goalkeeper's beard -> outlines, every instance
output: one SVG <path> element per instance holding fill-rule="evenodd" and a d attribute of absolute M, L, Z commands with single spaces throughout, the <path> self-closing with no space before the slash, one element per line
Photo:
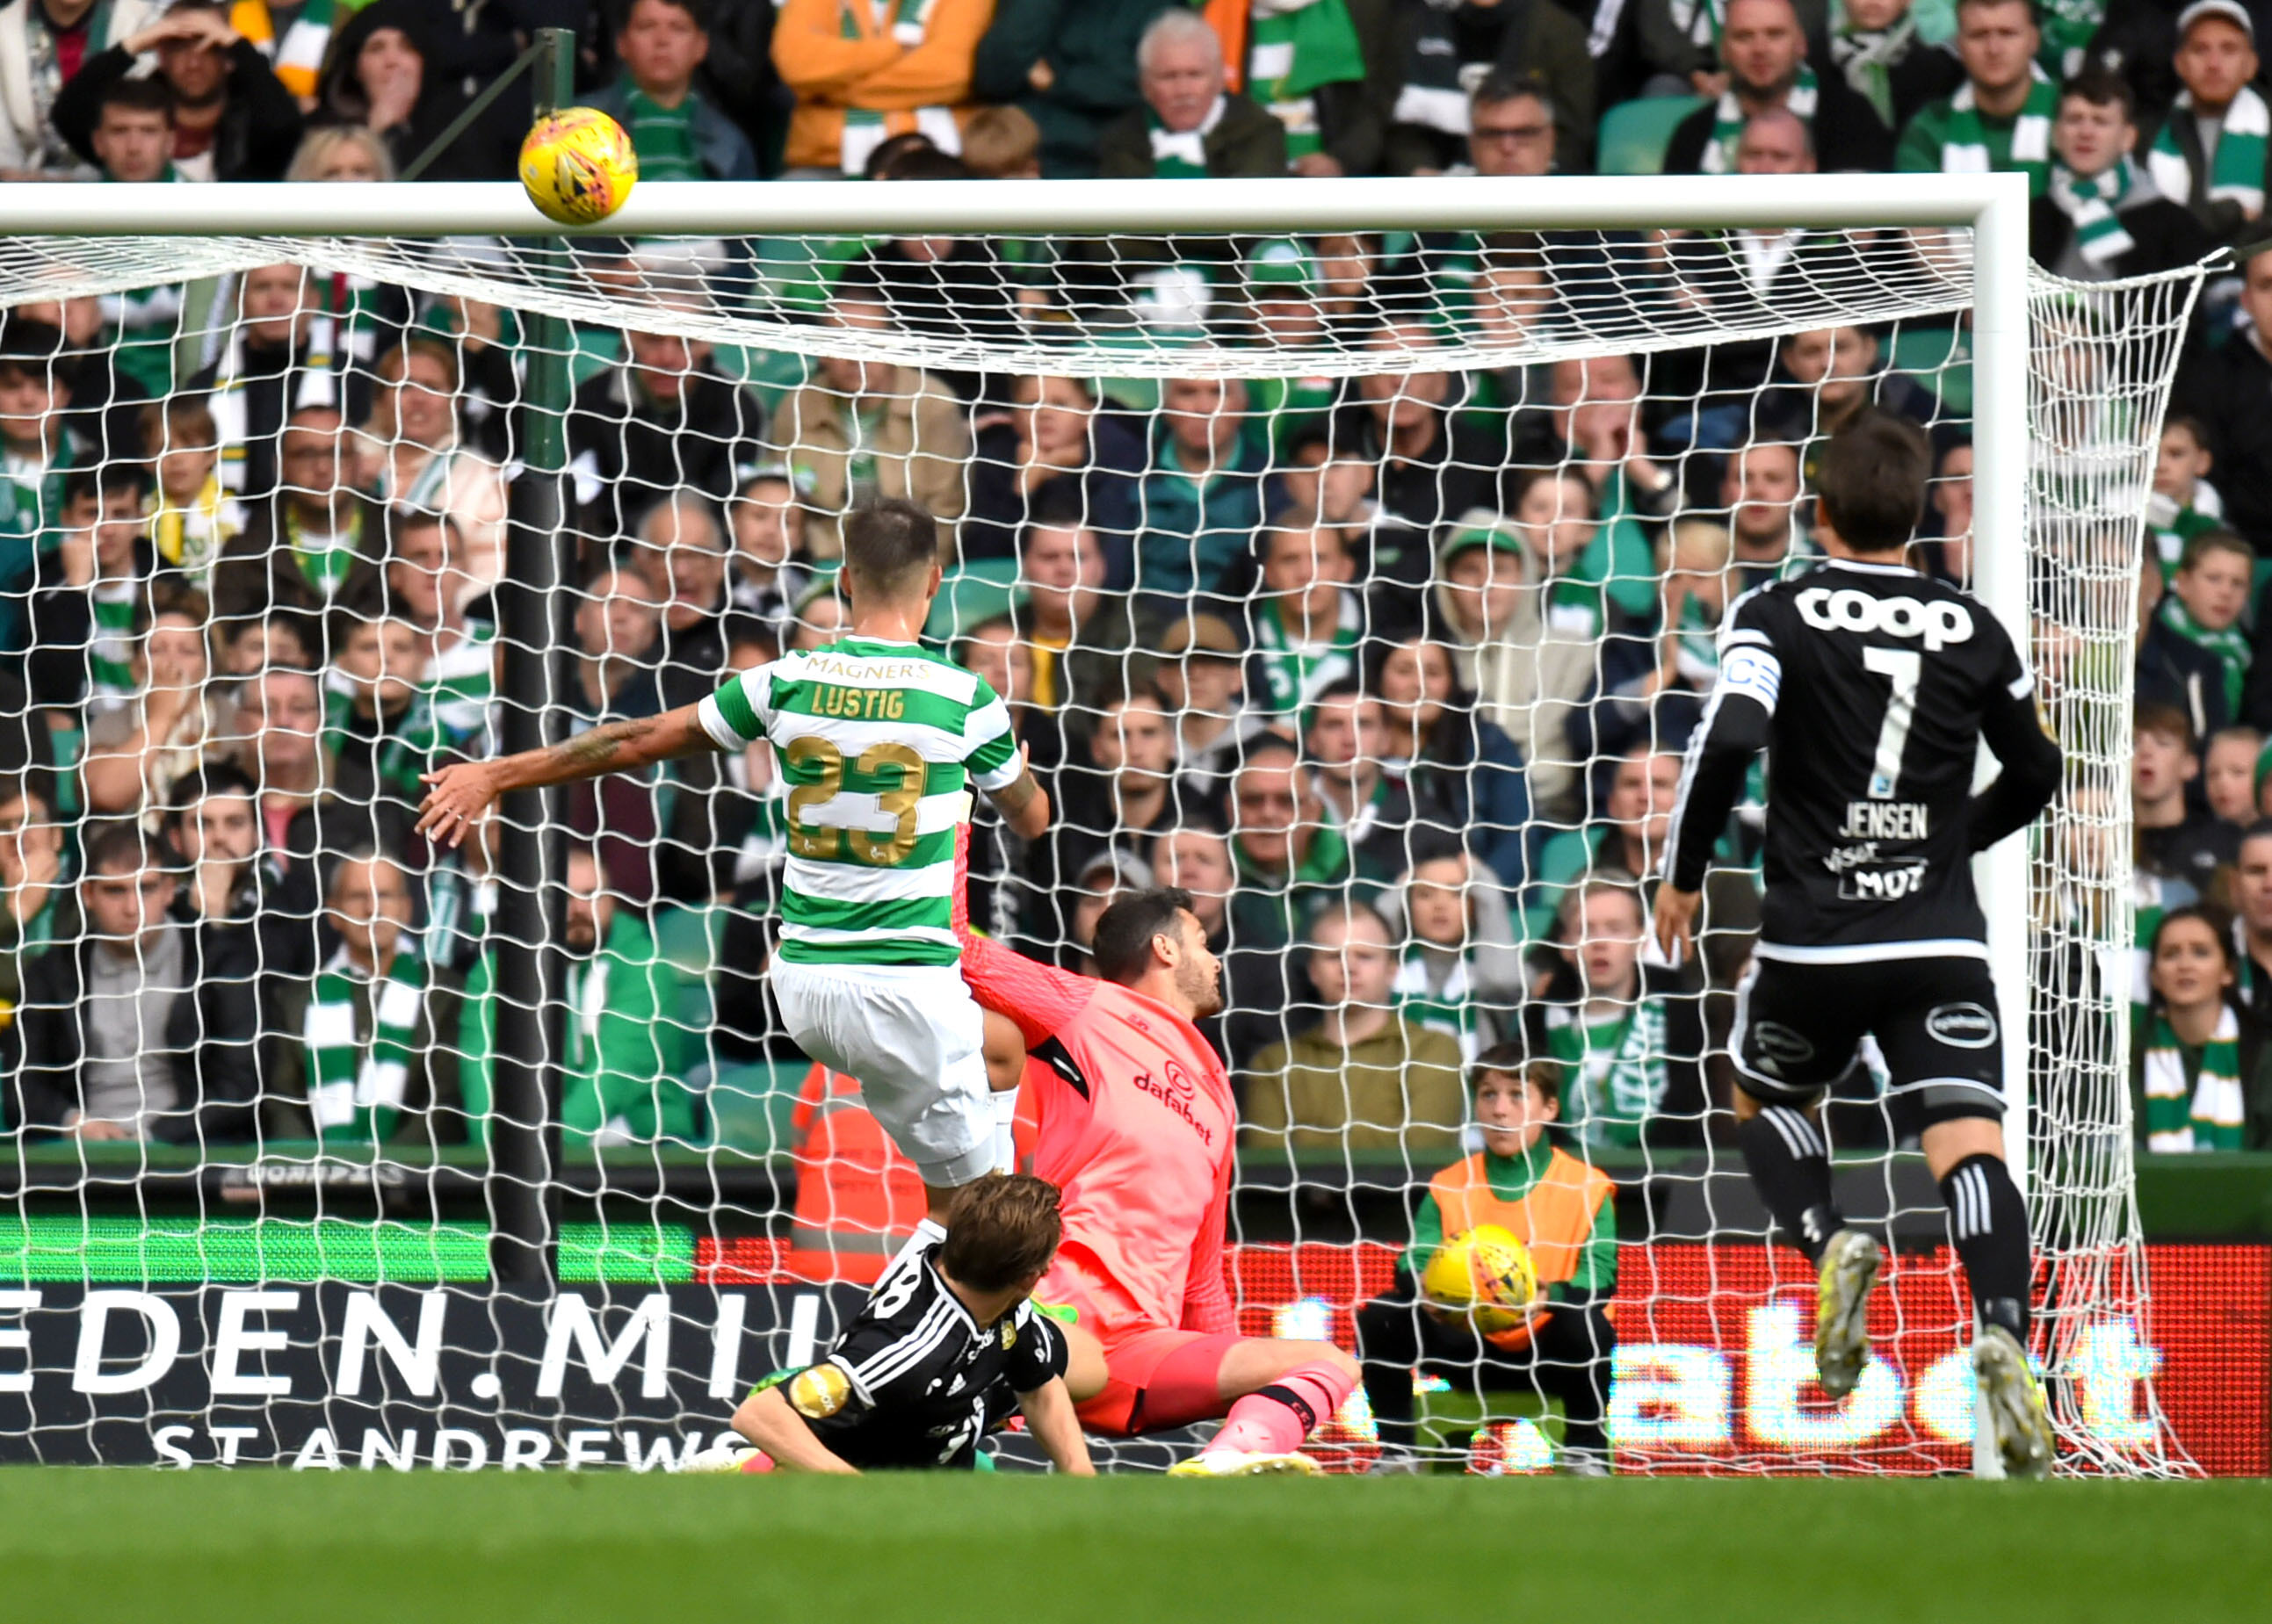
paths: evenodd
<path fill-rule="evenodd" d="M 1195 965 L 1178 970 L 1177 988 L 1191 1007 L 1192 1018 L 1195 1020 L 1207 1018 L 1221 1012 L 1225 1003 L 1223 990 L 1223 966 L 1217 961 L 1209 975 L 1202 976 Z"/>

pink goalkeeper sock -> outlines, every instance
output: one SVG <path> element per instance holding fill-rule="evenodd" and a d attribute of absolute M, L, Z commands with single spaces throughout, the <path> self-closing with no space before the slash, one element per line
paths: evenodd
<path fill-rule="evenodd" d="M 1222 1450 L 1255 1454 L 1284 1454 L 1297 1450 L 1310 1433 L 1336 1412 L 1353 1389 L 1354 1381 L 1339 1365 L 1317 1360 L 1286 1374 L 1276 1382 L 1237 1400 L 1229 1410 L 1224 1425 L 1207 1447 L 1209 1452 Z"/>

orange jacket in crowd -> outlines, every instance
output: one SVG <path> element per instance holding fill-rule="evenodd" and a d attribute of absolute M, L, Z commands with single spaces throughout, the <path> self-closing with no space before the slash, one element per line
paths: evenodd
<path fill-rule="evenodd" d="M 788 168 L 859 173 L 873 148 L 892 135 L 921 129 L 944 151 L 959 152 L 960 123 L 968 116 L 975 48 L 992 19 L 993 0 L 783 0 L 774 33 L 773 58 L 779 74 L 797 97 L 784 153 Z"/>

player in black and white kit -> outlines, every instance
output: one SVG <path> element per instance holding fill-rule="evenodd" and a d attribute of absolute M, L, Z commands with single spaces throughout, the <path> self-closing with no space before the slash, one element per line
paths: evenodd
<path fill-rule="evenodd" d="M 755 1448 L 706 1451 L 697 1470 L 749 1472 L 783 1469 L 841 1473 L 876 1469 L 972 1468 L 980 1440 L 1021 1410 L 1031 1434 L 1060 1472 L 1094 1475 L 1080 1427 L 1063 1381 L 1070 1346 L 1061 1329 L 1035 1307 L 1029 1298 L 1054 1255 L 1062 1234 L 1058 1189 L 1044 1181 L 1020 1174 L 988 1176 L 957 1190 L 945 1240 L 903 1254 L 822 1361 L 762 1385 L 736 1412 L 732 1427 Z"/>
<path fill-rule="evenodd" d="M 1827 1145 L 1811 1113 L 1826 1087 L 1850 1067 L 1863 1036 L 1874 1034 L 1889 1074 L 1888 1105 L 1900 1134 L 1916 1132 L 1952 1215 L 1952 1231 L 1984 1329 L 1972 1355 L 2007 1471 L 2035 1476 L 2049 1471 L 2053 1444 L 2040 1389 L 2026 1363 L 2031 1255 L 2024 1203 L 2003 1160 L 2002 1035 L 1969 859 L 2034 820 L 2058 789 L 2061 753 L 2037 722 L 2030 674 L 2001 623 L 1971 595 L 1925 577 L 1902 562 L 1923 509 L 1931 461 L 1924 435 L 1908 422 L 1872 413 L 1841 431 L 1824 447 L 1818 481 L 1818 536 L 1830 559 L 1808 573 L 1753 590 L 1732 605 L 1722 634 L 1719 679 L 1688 753 L 1654 914 L 1658 941 L 1676 957 L 1689 947 L 1707 863 L 1756 752 L 1769 749 L 1762 924 L 1732 1033 L 1738 1140 L 1755 1185 L 1781 1228 L 1820 1268 L 1816 1352 L 1822 1387 L 1835 1398 L 1857 1382 L 1867 1356 L 1866 1302 L 1883 1262 L 1877 1241 L 1849 1227 L 1834 1204 Z M 1992 785 L 1970 793 L 1982 741 L 2002 768 Z"/>

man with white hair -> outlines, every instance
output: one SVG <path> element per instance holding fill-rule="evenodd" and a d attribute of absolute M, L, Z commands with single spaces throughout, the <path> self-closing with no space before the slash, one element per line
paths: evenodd
<path fill-rule="evenodd" d="M 1145 104 L 1107 126 L 1099 138 L 1099 173 L 1108 178 L 1145 177 L 1176 178 L 1283 175 L 1288 168 L 1286 127 L 1252 99 L 1229 89 L 1222 44 L 1212 28 L 1195 12 L 1179 9 L 1164 11 L 1147 28 L 1138 46 L 1139 83 Z"/>

